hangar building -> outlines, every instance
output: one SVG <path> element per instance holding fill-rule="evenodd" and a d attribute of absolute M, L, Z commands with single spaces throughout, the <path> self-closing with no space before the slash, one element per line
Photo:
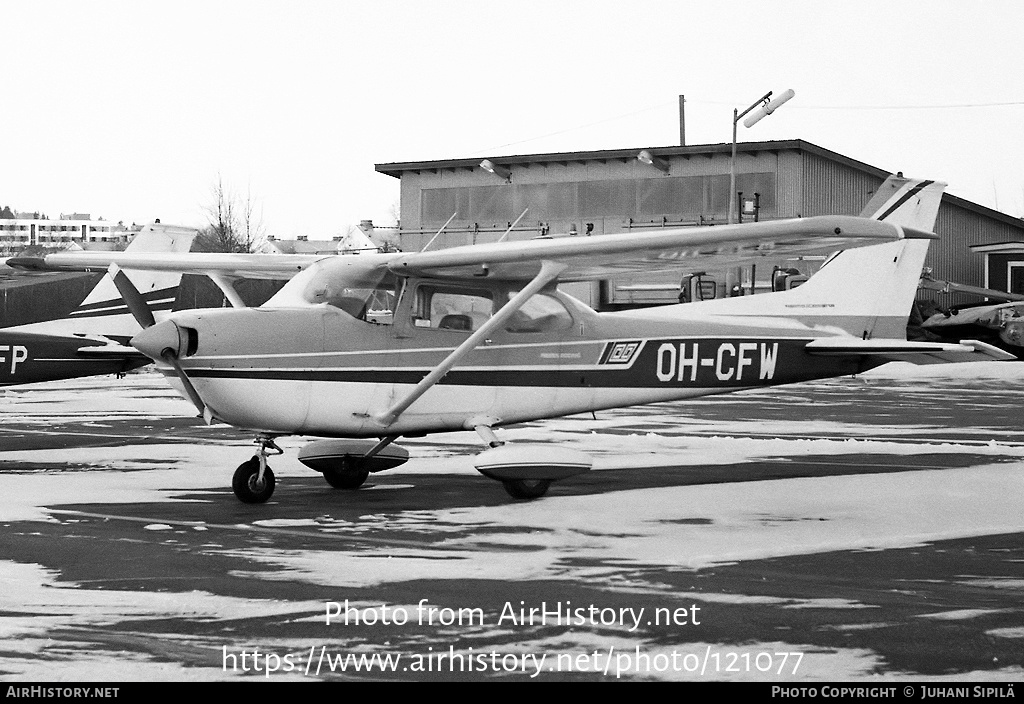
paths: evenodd
<path fill-rule="evenodd" d="M 581 237 L 654 228 L 722 224 L 728 222 L 731 143 L 461 159 L 377 164 L 376 171 L 400 179 L 400 223 L 397 245 L 405 251 L 419 251 L 444 227 L 430 248 L 494 241 L 512 227 L 507 239 L 525 239 L 550 234 L 575 234 Z M 768 220 L 829 214 L 857 215 L 889 172 L 801 140 L 738 143 L 735 165 L 738 221 Z M 1022 220 L 945 193 L 935 229 L 942 239 L 932 243 L 926 264 L 935 279 L 1024 293 L 1024 224 Z M 677 302 L 681 277 L 695 272 L 682 271 L 622 278 L 570 291 L 596 308 L 605 309 Z M 819 260 L 770 262 L 737 272 L 711 272 L 721 296 L 739 286 L 743 293 L 769 291 L 774 267 L 794 268 L 809 276 L 821 264 Z M 976 301 L 978 297 L 943 296 L 942 305 Z"/>

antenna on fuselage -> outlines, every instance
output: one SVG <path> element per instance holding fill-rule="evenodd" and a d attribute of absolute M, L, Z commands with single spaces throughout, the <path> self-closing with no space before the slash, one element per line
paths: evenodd
<path fill-rule="evenodd" d="M 526 214 L 530 208 L 526 208 L 523 212 L 509 227 L 501 237 L 497 241 L 498 243 L 502 242 Z"/>

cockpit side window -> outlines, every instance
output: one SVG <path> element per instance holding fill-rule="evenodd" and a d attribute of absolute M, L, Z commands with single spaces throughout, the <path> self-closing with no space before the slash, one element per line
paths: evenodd
<path fill-rule="evenodd" d="M 418 287 L 413 323 L 416 327 L 470 332 L 476 330 L 493 314 L 493 297 L 490 291 L 428 285 Z"/>
<path fill-rule="evenodd" d="M 368 282 L 363 285 L 351 286 L 339 286 L 330 277 L 321 277 L 311 282 L 306 291 L 306 298 L 310 303 L 317 304 L 325 303 L 338 309 L 357 319 L 370 323 L 388 325 L 392 325 L 397 298 L 397 279 L 392 276 L 386 276 L 374 285 Z"/>

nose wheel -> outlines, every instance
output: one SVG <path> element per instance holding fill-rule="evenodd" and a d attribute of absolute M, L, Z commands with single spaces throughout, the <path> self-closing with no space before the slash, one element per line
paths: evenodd
<path fill-rule="evenodd" d="M 258 453 L 237 468 L 233 476 L 232 487 L 235 494 L 240 501 L 251 504 L 267 502 L 274 491 L 276 482 L 274 474 L 271 468 L 267 463 L 268 454 L 284 454 L 282 450 L 274 443 L 273 438 L 262 436 L 255 441 L 259 446 Z"/>

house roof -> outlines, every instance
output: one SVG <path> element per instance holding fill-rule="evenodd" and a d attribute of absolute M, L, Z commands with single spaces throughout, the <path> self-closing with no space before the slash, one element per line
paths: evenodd
<path fill-rule="evenodd" d="M 975 245 L 969 245 L 969 249 L 977 253 L 1024 253 L 1024 242 L 1018 241 L 1010 241 L 1008 242 L 994 243 Z"/>

